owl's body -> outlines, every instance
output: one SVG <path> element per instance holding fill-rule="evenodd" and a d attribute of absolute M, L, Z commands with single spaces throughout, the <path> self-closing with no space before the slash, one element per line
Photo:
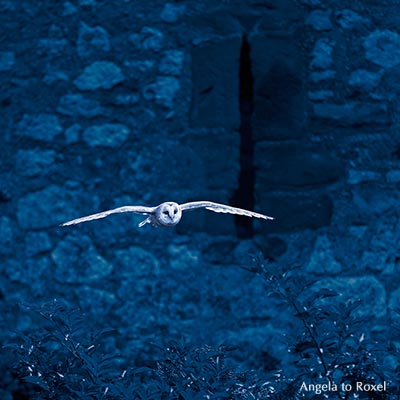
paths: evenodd
<path fill-rule="evenodd" d="M 208 201 L 197 201 L 182 204 L 180 205 L 174 202 L 165 202 L 155 207 L 133 206 L 126 206 L 76 219 L 60 224 L 63 226 L 73 225 L 92 220 L 104 218 L 111 214 L 127 212 L 131 212 L 144 215 L 147 215 L 146 219 L 139 223 L 139 228 L 149 223 L 157 227 L 171 227 L 176 225 L 180 222 L 183 212 L 200 208 L 204 208 L 219 213 L 227 213 L 252 217 L 268 220 L 272 220 L 272 217 L 246 210 Z"/>

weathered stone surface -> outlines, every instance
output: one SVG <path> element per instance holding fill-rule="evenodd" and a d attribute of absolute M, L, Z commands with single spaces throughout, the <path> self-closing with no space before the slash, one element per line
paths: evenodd
<path fill-rule="evenodd" d="M 361 187 L 356 185 L 351 188 L 352 198 L 352 204 L 358 215 L 364 215 L 365 221 L 369 221 L 372 214 L 379 220 L 379 216 L 392 209 L 397 209 L 400 200 L 400 196 L 396 192 L 388 191 L 385 196 L 382 196 L 382 187 L 380 182 L 370 182 L 369 184 Z"/>
<path fill-rule="evenodd" d="M 53 56 L 55 57 L 64 51 L 65 51 L 66 47 L 67 47 L 68 43 L 67 39 L 63 38 L 51 38 L 47 39 L 39 39 L 37 45 L 36 50 L 39 56 Z"/>
<path fill-rule="evenodd" d="M 361 277 L 341 277 L 322 280 L 316 283 L 313 287 L 316 291 L 322 288 L 326 288 L 334 291 L 338 293 L 338 296 L 329 298 L 329 302 L 332 303 L 336 301 L 355 301 L 359 299 L 361 300 L 360 305 L 353 312 L 353 316 L 358 317 L 371 317 L 372 314 L 375 318 L 382 318 L 386 316 L 386 292 L 384 287 L 375 276 L 363 276 Z"/>
<path fill-rule="evenodd" d="M 287 39 L 264 36 L 255 36 L 250 40 L 252 69 L 254 80 L 254 111 L 252 115 L 252 127 L 254 141 L 271 140 L 300 139 L 304 133 L 304 126 L 306 119 L 306 112 L 304 99 L 306 95 L 304 87 L 304 71 L 302 67 L 305 63 L 304 55 L 294 40 L 288 44 Z"/>
<path fill-rule="evenodd" d="M 83 129 L 81 125 L 77 124 L 74 124 L 72 125 L 66 129 L 64 133 L 66 142 L 68 144 L 70 144 L 78 142 L 79 140 L 80 135 Z"/>
<path fill-rule="evenodd" d="M 147 296 L 154 293 L 156 283 L 160 278 L 163 273 L 158 260 L 152 253 L 137 246 L 132 246 L 128 248 L 116 251 L 115 256 L 116 270 L 121 283 L 118 293 L 119 297 L 125 301 L 134 299 L 141 295 Z"/>
<path fill-rule="evenodd" d="M 315 10 L 309 14 L 305 21 L 307 25 L 311 25 L 316 31 L 327 31 L 332 29 L 331 14 L 333 13 L 329 10 Z"/>
<path fill-rule="evenodd" d="M 46 173 L 50 172 L 52 166 L 54 165 L 56 157 L 56 152 L 53 150 L 42 150 L 38 148 L 32 150 L 18 150 L 16 157 L 16 170 L 19 175 L 29 177 L 46 174 Z"/>
<path fill-rule="evenodd" d="M 314 113 L 317 117 L 333 121 L 339 124 L 346 125 L 377 124 L 385 124 L 389 123 L 389 117 L 387 105 L 384 103 L 371 103 L 363 102 L 349 101 L 343 104 L 327 103 L 318 103 L 313 105 Z"/>
<path fill-rule="evenodd" d="M 107 277 L 113 272 L 113 266 L 100 255 L 89 237 L 84 235 L 77 235 L 71 234 L 57 244 L 56 248 L 51 252 L 51 257 L 56 266 L 55 273 L 55 277 L 59 282 L 76 283 L 85 283 L 102 279 Z"/>
<path fill-rule="evenodd" d="M 233 13 L 236 23 L 240 21 L 241 25 L 237 24 L 233 34 L 237 34 L 244 29 L 252 31 L 249 37 L 259 35 L 270 38 L 273 37 L 288 38 L 288 43 L 294 43 L 297 32 L 304 30 L 304 14 L 302 8 L 297 4 L 290 0 L 271 0 L 268 6 L 268 11 L 260 14 L 260 18 L 255 24 L 254 16 L 249 13 L 249 9 L 245 7 L 235 7 L 236 10 Z M 226 21 L 226 11 L 221 8 L 221 13 L 224 18 L 223 21 Z M 255 9 L 259 7 L 258 1 L 253 1 L 252 5 Z M 227 32 L 225 36 L 230 35 Z"/>
<path fill-rule="evenodd" d="M 57 116 L 52 114 L 45 114 L 31 115 L 25 114 L 22 119 L 18 124 L 17 129 L 17 133 L 20 135 L 29 137 L 33 139 L 50 142 L 54 140 L 56 136 L 62 132 L 62 127 Z"/>
<path fill-rule="evenodd" d="M 98 316 L 104 316 L 112 311 L 113 306 L 117 303 L 116 295 L 107 290 L 96 288 L 91 287 L 87 285 L 83 285 L 75 290 L 77 297 L 78 297 L 80 306 L 83 312 Z"/>
<path fill-rule="evenodd" d="M 257 184 L 256 189 L 257 209 L 262 210 L 275 218 L 271 223 L 262 225 L 261 229 L 269 234 L 272 233 L 279 233 L 299 231 L 309 229 L 316 229 L 330 225 L 333 212 L 333 201 L 329 196 L 317 194 L 298 194 L 276 195 L 268 194 L 266 188 Z"/>
<path fill-rule="evenodd" d="M 69 220 L 75 217 L 83 211 L 87 212 L 98 208 L 99 202 L 97 197 L 88 198 L 84 193 L 79 190 L 69 190 L 61 186 L 51 185 L 42 190 L 30 193 L 20 198 L 17 203 L 17 218 L 20 226 L 25 229 L 38 229 L 56 227 L 61 223 Z"/>
<path fill-rule="evenodd" d="M 381 273 L 386 274 L 393 274 L 396 269 L 395 261 L 387 254 L 386 255 L 382 247 L 386 244 L 381 242 L 377 247 L 376 242 L 372 249 L 365 249 L 362 253 L 361 259 L 358 260 L 358 264 L 361 266 L 364 271 L 369 271 Z"/>
<path fill-rule="evenodd" d="M 322 6 L 321 1 L 319 0 L 300 0 L 300 3 L 311 8 L 314 8 Z"/>
<path fill-rule="evenodd" d="M 309 91 L 308 94 L 309 99 L 315 101 L 323 101 L 333 97 L 334 95 L 333 91 L 329 90 L 319 90 L 315 91 Z"/>
<path fill-rule="evenodd" d="M 158 104 L 167 108 L 173 108 L 174 104 L 175 98 L 180 87 L 180 83 L 178 79 L 174 77 L 158 77 L 155 82 L 148 85 L 144 87 L 143 92 L 143 97 L 147 100 L 154 100 Z"/>
<path fill-rule="evenodd" d="M 199 46 L 194 46 L 191 50 L 193 91 L 191 113 L 191 122 L 194 126 L 203 127 L 217 127 L 238 128 L 240 122 L 239 117 L 238 108 L 239 84 L 238 80 L 239 62 L 238 58 L 240 53 L 241 39 L 239 38 L 222 40 L 216 43 L 209 43 Z"/>
<path fill-rule="evenodd" d="M 126 126 L 122 124 L 113 124 L 109 123 L 107 124 L 99 125 L 95 125 L 91 126 L 84 130 L 83 135 L 83 140 L 90 146 L 95 147 L 99 146 L 112 147 L 117 147 L 126 141 L 130 133 L 130 129 Z"/>
<path fill-rule="evenodd" d="M 9 217 L 5 216 L 1 216 L 3 217 L 0 217 L 0 234 L 2 246 L 0 246 L 0 254 L 6 254 L 4 255 L 12 254 L 13 244 L 15 237 L 15 229 L 14 224 Z"/>
<path fill-rule="evenodd" d="M 340 263 L 335 259 L 334 252 L 332 248 L 332 244 L 326 235 L 318 236 L 318 237 L 308 263 L 306 266 L 306 270 L 311 273 L 321 275 L 325 275 L 329 274 L 332 275 L 340 273 L 342 271 L 342 267 Z"/>
<path fill-rule="evenodd" d="M 365 221 L 365 226 L 368 226 L 364 234 L 360 239 L 358 243 L 359 253 L 355 263 L 362 271 L 371 271 L 374 273 L 379 273 L 381 277 L 385 276 L 393 276 L 398 268 L 398 249 L 397 244 L 400 240 L 400 233 L 398 230 L 398 225 L 397 216 L 388 214 L 388 216 L 377 218 L 377 222 L 371 227 L 369 223 L 372 213 L 379 216 L 383 215 L 382 208 L 378 205 L 377 210 L 371 209 L 369 214 L 364 214 L 368 217 Z M 361 210 L 365 213 L 367 208 L 374 205 L 366 203 Z"/>
<path fill-rule="evenodd" d="M 135 47 L 153 51 L 158 52 L 163 48 L 164 42 L 164 36 L 162 32 L 154 28 L 148 27 L 143 27 L 140 33 L 134 33 L 129 36 L 129 40 Z"/>
<path fill-rule="evenodd" d="M 152 187 L 151 193 L 147 195 L 148 201 L 157 203 L 162 198 L 170 198 L 173 192 L 176 201 L 187 200 L 208 199 L 224 203 L 229 202 L 232 191 L 237 187 L 239 147 L 239 135 L 235 134 L 226 135 L 222 130 L 213 132 L 213 146 L 209 146 L 210 137 L 206 134 L 202 135 L 194 133 L 188 136 L 177 146 L 175 140 L 164 140 L 161 146 L 155 146 L 153 142 L 143 148 L 140 154 L 136 151 L 127 152 L 125 155 L 127 167 L 121 170 L 120 178 L 124 183 L 125 189 L 135 193 L 143 193 L 143 187 Z M 201 211 L 197 213 L 187 213 L 177 228 L 181 232 L 186 230 L 193 231 L 193 226 L 198 227 L 200 231 L 204 230 L 222 233 L 234 232 L 234 218 L 225 218 L 221 215 Z M 168 173 L 162 173 L 162 185 L 160 185 L 160 171 L 165 171 L 165 165 L 168 165 Z M 220 155 L 223 148 L 223 157 Z"/>
<path fill-rule="evenodd" d="M 159 67 L 159 71 L 161 74 L 168 75 L 179 76 L 182 70 L 184 58 L 184 53 L 180 50 L 168 50 L 165 54 L 160 63 Z"/>
<path fill-rule="evenodd" d="M 121 70 L 115 63 L 108 61 L 96 61 L 90 65 L 85 68 L 83 72 L 78 78 L 74 80 L 74 84 L 81 90 L 89 90 L 106 89 L 110 89 L 125 80 L 125 78 Z"/>
<path fill-rule="evenodd" d="M 26 253 L 28 257 L 42 253 L 47 251 L 52 248 L 52 243 L 50 237 L 47 233 L 42 231 L 43 232 L 28 232 L 25 237 L 25 247 Z"/>
<path fill-rule="evenodd" d="M 4 268 L 5 273 L 10 281 L 20 283 L 30 288 L 30 292 L 34 296 L 43 296 L 49 288 L 48 277 L 53 275 L 53 265 L 48 257 L 43 256 L 41 257 L 29 258 L 25 260 L 8 259 L 5 263 Z"/>
<path fill-rule="evenodd" d="M 76 6 L 71 3 L 72 2 L 66 1 L 63 4 L 62 16 L 69 16 L 74 14 L 78 11 L 77 10 Z"/>
<path fill-rule="evenodd" d="M 390 68 L 400 64 L 400 35 L 396 32 L 388 30 L 375 30 L 365 39 L 364 44 L 367 59 L 371 62 L 385 68 Z"/>
<path fill-rule="evenodd" d="M 388 306 L 390 312 L 390 316 L 393 322 L 400 323 L 400 316 L 399 312 L 400 308 L 400 288 L 391 293 Z"/>
<path fill-rule="evenodd" d="M 109 35 L 105 29 L 99 26 L 91 27 L 83 22 L 82 22 L 80 26 L 78 39 L 77 42 L 77 51 L 80 57 L 84 57 L 97 56 L 103 52 L 109 52 L 110 48 Z"/>
<path fill-rule="evenodd" d="M 97 0 L 78 0 L 79 7 L 80 6 L 92 6 L 96 5 Z"/>
<path fill-rule="evenodd" d="M 378 73 L 362 69 L 359 69 L 354 71 L 350 74 L 349 81 L 348 80 L 349 85 L 359 90 L 363 91 L 368 92 L 376 88 L 380 81 L 382 77 L 382 73 L 378 72 Z"/>
<path fill-rule="evenodd" d="M 400 182 L 400 170 L 390 170 L 386 175 L 386 181 L 390 183 L 395 183 Z"/>
<path fill-rule="evenodd" d="M 311 82 L 316 83 L 323 82 L 321 81 L 326 81 L 332 79 L 334 79 L 336 75 L 336 71 L 332 70 L 328 70 L 324 71 L 319 71 L 311 72 L 309 76 L 310 76 L 310 78 Z"/>
<path fill-rule="evenodd" d="M 332 66 L 333 61 L 332 52 L 333 54 L 333 49 L 336 43 L 332 40 L 327 38 L 320 38 L 316 43 L 312 52 L 312 56 L 313 58 L 310 64 L 310 68 L 313 70 L 317 69 L 326 69 Z"/>
<path fill-rule="evenodd" d="M 179 271 L 183 272 L 189 269 L 193 269 L 198 267 L 200 263 L 201 259 L 201 255 L 199 251 L 185 244 L 172 244 L 168 246 L 167 252 L 170 258 L 169 262 L 172 268 Z"/>
<path fill-rule="evenodd" d="M 337 11 L 335 14 L 337 22 L 341 28 L 346 29 L 354 29 L 359 27 L 370 23 L 370 19 L 360 15 L 352 10 L 348 9 L 342 9 L 344 10 Z"/>
<path fill-rule="evenodd" d="M 316 149 L 310 149 L 303 146 L 290 144 L 259 144 L 255 150 L 255 165 L 259 172 L 256 177 L 257 181 L 257 185 L 266 189 L 303 188 L 333 183 L 344 177 L 344 167 L 341 160 L 337 159 L 332 155 L 324 151 Z"/>
<path fill-rule="evenodd" d="M 161 273 L 160 265 L 158 260 L 152 253 L 137 246 L 132 246 L 126 249 L 118 250 L 115 252 L 116 262 L 119 266 L 118 273 L 125 277 L 135 280 L 141 277 L 150 276 L 154 278 Z"/>
<path fill-rule="evenodd" d="M 104 111 L 97 100 L 85 98 L 82 94 L 68 94 L 61 97 L 57 110 L 60 114 L 71 116 L 76 116 L 80 115 L 89 118 L 101 115 Z"/>
<path fill-rule="evenodd" d="M 4 51 L 0 52 L 0 71 L 7 71 L 12 69 L 14 65 L 15 61 L 15 57 L 14 52 L 10 51 Z"/>
<path fill-rule="evenodd" d="M 161 13 L 161 20 L 168 23 L 174 23 L 178 21 L 181 16 L 185 14 L 186 8 L 185 4 L 180 4 L 166 3 Z"/>
<path fill-rule="evenodd" d="M 379 181 L 383 180 L 381 174 L 373 171 L 363 171 L 351 169 L 348 172 L 348 183 L 351 184 L 358 184 L 366 182 Z"/>
<path fill-rule="evenodd" d="M 132 92 L 133 93 L 118 94 L 115 98 L 114 103 L 118 105 L 130 105 L 139 103 L 140 99 L 140 97 L 138 93 Z"/>

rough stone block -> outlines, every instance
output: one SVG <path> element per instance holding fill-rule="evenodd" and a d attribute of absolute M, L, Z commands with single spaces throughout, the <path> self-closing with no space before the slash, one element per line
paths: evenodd
<path fill-rule="evenodd" d="M 336 74 L 336 71 L 332 70 L 327 70 L 323 71 L 317 71 L 309 73 L 310 81 L 314 83 L 319 83 L 321 82 L 330 80 L 335 78 Z"/>
<path fill-rule="evenodd" d="M 362 69 L 354 70 L 350 75 L 348 82 L 350 86 L 362 91 L 369 92 L 377 87 L 382 77 L 382 72 L 374 72 Z"/>
<path fill-rule="evenodd" d="M 108 314 L 112 311 L 112 307 L 117 303 L 116 295 L 108 290 L 91 287 L 87 285 L 83 285 L 75 290 L 81 309 L 93 315 L 98 316 L 100 319 Z"/>
<path fill-rule="evenodd" d="M 15 62 L 15 57 L 14 52 L 8 51 L 3 51 L 1 52 L 0 53 L 0 71 L 7 71 L 12 69 Z"/>
<path fill-rule="evenodd" d="M 80 212 L 83 214 L 98 209 L 99 201 L 97 197 L 90 198 L 81 191 L 73 190 L 68 190 L 61 186 L 51 185 L 42 190 L 30 193 L 20 198 L 17 203 L 17 218 L 20 226 L 25 229 L 38 229 L 55 227 L 62 223 L 79 216 Z"/>
<path fill-rule="evenodd" d="M 235 129 L 239 127 L 240 120 L 239 111 L 239 60 L 241 44 L 241 38 L 237 38 L 222 40 L 216 43 L 208 43 L 204 45 L 196 46 L 192 48 L 191 58 L 192 62 L 192 82 L 193 88 L 191 114 L 191 121 L 193 126 L 198 127 L 223 127 Z"/>
<path fill-rule="evenodd" d="M 164 36 L 162 32 L 154 28 L 148 27 L 143 27 L 140 33 L 134 33 L 129 36 L 129 40 L 135 47 L 144 49 L 145 50 L 150 50 L 155 52 L 159 52 L 163 48 L 164 44 Z"/>
<path fill-rule="evenodd" d="M 319 275 L 336 274 L 340 273 L 342 270 L 342 266 L 335 258 L 331 243 L 327 236 L 323 235 L 318 237 L 315 244 L 308 263 L 305 268 L 310 273 Z"/>
<path fill-rule="evenodd" d="M 18 150 L 16 157 L 16 172 L 22 176 L 26 176 L 30 177 L 48 173 L 52 166 L 54 165 L 56 157 L 56 152 L 52 150 L 42 150 L 38 148 L 32 150 Z"/>
<path fill-rule="evenodd" d="M 86 24 L 83 21 L 80 26 L 78 39 L 77 42 L 77 51 L 79 56 L 83 57 L 98 56 L 102 52 L 109 52 L 110 48 L 109 36 L 106 30 L 99 26 L 91 27 Z"/>
<path fill-rule="evenodd" d="M 159 71 L 161 74 L 168 75 L 179 76 L 182 70 L 184 58 L 184 52 L 180 50 L 170 50 L 166 52 L 164 56 L 161 60 L 159 67 Z"/>
<path fill-rule="evenodd" d="M 65 140 L 67 144 L 70 144 L 78 142 L 79 140 L 80 135 L 83 129 L 81 125 L 77 124 L 73 124 L 65 130 L 64 134 L 65 136 Z"/>
<path fill-rule="evenodd" d="M 148 296 L 154 294 L 156 283 L 161 278 L 162 272 L 159 261 L 152 253 L 137 246 L 132 246 L 126 249 L 122 249 L 115 252 L 116 273 L 121 283 L 118 292 L 118 296 L 126 301 L 133 300 L 139 296 Z"/>
<path fill-rule="evenodd" d="M 174 23 L 178 21 L 181 16 L 185 14 L 186 9 L 186 5 L 182 4 L 180 4 L 166 3 L 161 13 L 161 20 L 168 23 Z"/>
<path fill-rule="evenodd" d="M 308 94 L 309 99 L 313 101 L 323 101 L 328 99 L 334 97 L 334 92 L 330 90 L 319 90 L 315 91 L 309 91 Z"/>
<path fill-rule="evenodd" d="M 46 232 L 42 231 L 43 232 L 28 232 L 25 237 L 25 248 L 27 256 L 31 256 L 36 255 L 49 250 L 52 248 L 52 243 L 50 237 Z"/>
<path fill-rule="evenodd" d="M 25 114 L 22 119 L 17 126 L 17 133 L 22 136 L 26 136 L 38 140 L 49 142 L 53 141 L 56 136 L 62 132 L 62 127 L 57 116 L 52 114 L 45 114 L 31 115 Z"/>
<path fill-rule="evenodd" d="M 336 43 L 332 40 L 328 38 L 320 38 L 315 44 L 314 48 L 312 52 L 312 56 L 313 58 L 310 64 L 310 68 L 313 70 L 318 70 L 330 68 L 333 62 L 333 55 L 332 57 L 334 47 Z"/>
<path fill-rule="evenodd" d="M 157 78 L 155 82 L 148 85 L 144 87 L 143 92 L 143 97 L 147 100 L 154 100 L 156 103 L 169 109 L 173 109 L 175 98 L 180 88 L 180 83 L 178 79 L 170 76 L 166 77 L 162 76 Z"/>
<path fill-rule="evenodd" d="M 81 75 L 76 79 L 74 81 L 75 86 L 82 90 L 110 89 L 125 80 L 125 78 L 121 70 L 115 63 L 108 61 L 97 61 L 86 67 Z"/>
<path fill-rule="evenodd" d="M 311 25 L 316 31 L 326 31 L 331 30 L 333 26 L 331 20 L 331 16 L 332 12 L 329 10 L 316 10 L 311 12 L 308 16 L 305 21 L 307 25 Z"/>
<path fill-rule="evenodd" d="M 318 103 L 313 106 L 315 116 L 319 118 L 325 119 L 337 124 L 347 126 L 369 124 L 388 124 L 390 121 L 388 109 L 387 105 L 383 103 L 371 103 L 363 102 L 349 101 L 343 104 L 329 103 Z"/>
<path fill-rule="evenodd" d="M 71 116 L 75 116 L 80 115 L 85 117 L 90 118 L 100 115 L 104 113 L 104 109 L 102 108 L 97 100 L 85 98 L 82 94 L 68 94 L 61 97 L 57 110 L 60 114 Z"/>
<path fill-rule="evenodd" d="M 396 32 L 388 30 L 375 30 L 365 39 L 364 44 L 367 59 L 371 62 L 385 68 L 390 68 L 400 64 L 400 35 Z"/>
<path fill-rule="evenodd" d="M 126 141 L 130 133 L 130 129 L 126 126 L 122 124 L 115 124 L 108 123 L 101 125 L 95 125 L 91 126 L 84 130 L 83 135 L 83 139 L 89 146 L 94 147 L 102 146 L 107 147 L 117 147 Z"/>
<path fill-rule="evenodd" d="M 337 22 L 341 28 L 349 30 L 354 29 L 361 27 L 370 23 L 370 19 L 363 16 L 349 9 L 344 9 L 336 12 L 335 15 Z"/>
<path fill-rule="evenodd" d="M 349 184 L 358 184 L 368 182 L 373 182 L 373 181 L 377 182 L 382 181 L 382 177 L 380 173 L 372 171 L 363 171 L 351 169 L 348 172 L 348 180 L 347 180 Z"/>
<path fill-rule="evenodd" d="M 113 265 L 103 258 L 97 251 L 90 238 L 88 236 L 78 235 L 68 235 L 65 239 L 61 240 L 51 254 L 51 258 L 56 265 L 55 277 L 59 282 L 66 283 L 84 283 L 101 279 L 109 276 L 113 270 Z"/>

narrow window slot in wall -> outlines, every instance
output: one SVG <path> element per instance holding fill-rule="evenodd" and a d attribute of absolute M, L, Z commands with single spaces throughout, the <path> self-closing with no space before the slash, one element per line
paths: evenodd
<path fill-rule="evenodd" d="M 254 185 L 255 181 L 254 160 L 254 144 L 252 132 L 252 117 L 254 105 L 253 82 L 251 59 L 251 48 L 246 36 L 243 36 L 240 54 L 239 73 L 239 98 L 240 126 L 239 130 L 240 136 L 240 164 L 239 185 L 232 198 L 232 205 L 250 210 L 254 210 Z M 253 236 L 253 222 L 251 218 L 244 218 L 236 215 L 235 220 L 235 224 L 238 237 L 243 238 L 249 238 Z"/>

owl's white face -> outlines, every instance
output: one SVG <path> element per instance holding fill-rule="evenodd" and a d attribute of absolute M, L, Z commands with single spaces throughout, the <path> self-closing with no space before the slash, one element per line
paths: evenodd
<path fill-rule="evenodd" d="M 177 203 L 173 202 L 166 202 L 159 205 L 156 210 L 156 219 L 158 223 L 163 226 L 173 226 L 179 223 L 182 216 L 182 212 L 180 207 Z"/>

